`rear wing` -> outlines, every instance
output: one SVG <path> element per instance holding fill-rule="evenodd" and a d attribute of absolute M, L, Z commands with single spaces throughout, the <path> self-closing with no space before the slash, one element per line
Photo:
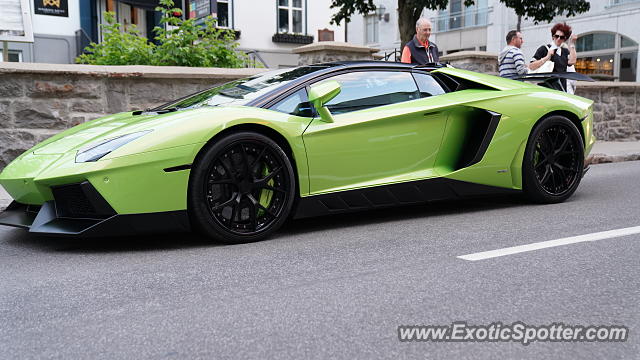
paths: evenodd
<path fill-rule="evenodd" d="M 591 82 L 596 81 L 588 76 L 580 73 L 574 72 L 564 72 L 562 73 L 535 73 L 522 75 L 512 78 L 513 80 L 528 81 L 539 81 L 538 85 L 562 91 L 566 91 L 562 83 L 561 79 L 581 81 L 587 81 Z"/>

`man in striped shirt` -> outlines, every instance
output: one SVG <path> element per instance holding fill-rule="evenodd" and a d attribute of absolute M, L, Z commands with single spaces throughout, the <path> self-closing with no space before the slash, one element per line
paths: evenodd
<path fill-rule="evenodd" d="M 513 30 L 508 32 L 506 37 L 507 45 L 499 54 L 499 73 L 501 77 L 512 78 L 521 75 L 527 74 L 528 70 L 528 66 L 525 62 L 523 54 L 520 49 L 523 43 L 523 39 L 521 33 L 515 30 Z"/>

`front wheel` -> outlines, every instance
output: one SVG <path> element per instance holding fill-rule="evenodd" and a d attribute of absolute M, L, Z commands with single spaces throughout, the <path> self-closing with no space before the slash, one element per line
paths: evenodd
<path fill-rule="evenodd" d="M 227 243 L 244 243 L 262 240 L 278 229 L 287 218 L 291 210 L 295 194 L 295 177 L 291 163 L 286 154 L 276 142 L 261 134 L 250 132 L 241 132 L 226 136 L 207 146 L 194 164 L 190 177 L 188 197 L 189 216 L 196 229 L 215 240 Z"/>
<path fill-rule="evenodd" d="M 552 116 L 543 120 L 535 126 L 529 138 L 523 160 L 523 189 L 528 198 L 535 202 L 542 203 L 558 203 L 564 201 L 574 193 L 581 181 L 584 165 L 584 147 L 581 135 L 575 124 L 563 116 Z"/>

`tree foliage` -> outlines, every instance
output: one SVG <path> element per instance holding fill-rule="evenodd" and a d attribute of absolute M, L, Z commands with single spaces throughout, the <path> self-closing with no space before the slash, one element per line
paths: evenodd
<path fill-rule="evenodd" d="M 557 15 L 571 16 L 588 11 L 590 7 L 588 0 L 499 0 L 508 7 L 514 9 L 517 15 L 532 19 L 536 22 L 551 22 Z M 402 44 L 407 43 L 413 36 L 415 32 L 415 23 L 419 18 L 424 8 L 432 10 L 445 10 L 450 0 L 398 0 L 398 24 Z M 333 0 L 330 7 L 338 10 L 332 18 L 332 23 L 336 24 L 343 21 L 348 22 L 354 13 L 367 14 L 377 9 L 372 0 Z M 469 6 L 475 4 L 474 0 L 465 0 L 464 5 Z"/>
<path fill-rule="evenodd" d="M 204 25 L 197 25 L 194 18 L 185 20 L 173 14 L 181 14 L 181 9 L 175 8 L 173 0 L 160 0 L 160 6 L 155 9 L 163 14 L 160 25 L 154 28 L 156 45 L 139 35 L 137 28 L 133 25 L 122 30 L 122 25 L 116 22 L 114 13 L 105 13 L 106 24 L 101 25 L 104 39 L 100 44 L 92 43 L 84 50 L 88 53 L 79 56 L 75 61 L 79 63 L 102 65 L 148 65 L 171 66 L 210 67 L 243 67 L 247 61 L 247 56 L 236 49 L 238 45 L 232 32 L 228 30 L 215 28 L 216 20 L 210 16 L 204 19 Z"/>

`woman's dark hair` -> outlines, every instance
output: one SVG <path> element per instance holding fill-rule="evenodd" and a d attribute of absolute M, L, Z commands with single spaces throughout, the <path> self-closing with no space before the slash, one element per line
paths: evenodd
<path fill-rule="evenodd" d="M 572 33 L 572 28 L 568 25 L 565 23 L 556 23 L 551 29 L 551 34 L 552 36 L 559 30 L 563 32 L 566 39 L 569 39 Z"/>

